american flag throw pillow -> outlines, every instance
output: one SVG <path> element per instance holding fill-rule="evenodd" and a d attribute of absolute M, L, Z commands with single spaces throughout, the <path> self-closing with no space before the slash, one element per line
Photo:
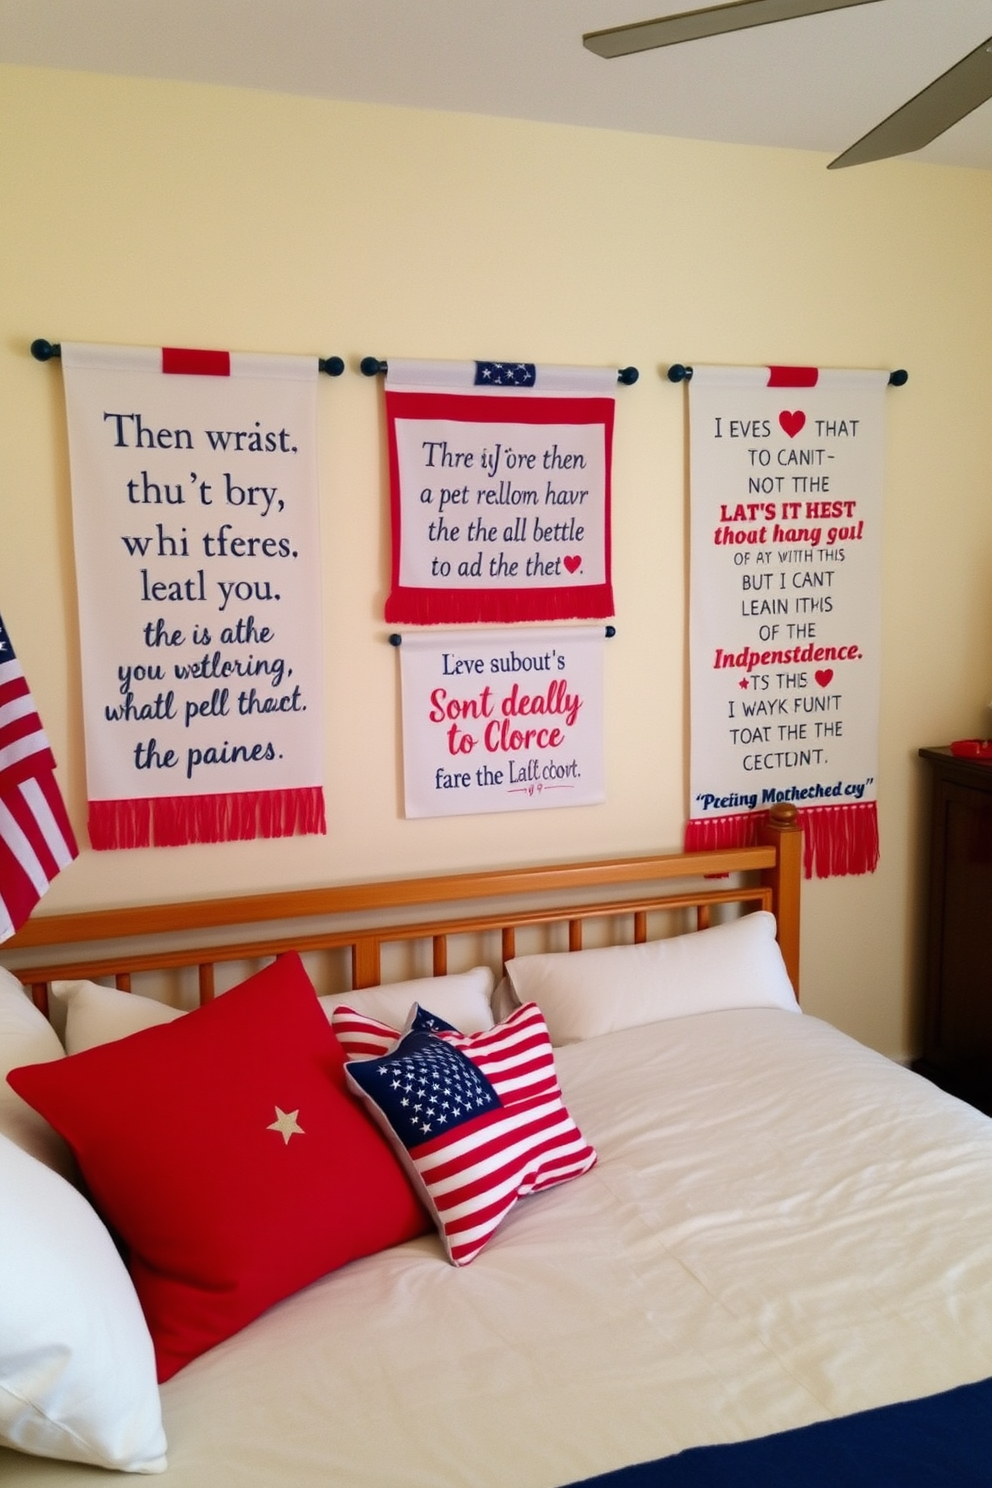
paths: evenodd
<path fill-rule="evenodd" d="M 389 1025 L 344 1004 L 338 1004 L 331 1015 L 332 1028 L 348 1059 L 360 1059 L 380 1056 L 391 1051 L 405 1032 L 457 1032 L 452 1025 L 415 1004 L 404 1031 L 399 1031 Z"/>
<path fill-rule="evenodd" d="M 365 1100 L 406 1163 L 436 1223 L 452 1264 L 464 1265 L 475 1259 L 520 1197 L 537 1193 L 588 1171 L 597 1157 L 565 1108 L 557 1078 L 548 1030 L 536 1003 L 522 1006 L 492 1030 L 468 1035 L 449 1029 L 430 1031 L 416 1021 L 382 1057 L 352 1059 L 344 1066 L 349 1085 Z"/>

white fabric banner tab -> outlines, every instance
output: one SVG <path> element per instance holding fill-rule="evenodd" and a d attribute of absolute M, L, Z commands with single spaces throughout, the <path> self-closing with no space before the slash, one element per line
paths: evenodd
<path fill-rule="evenodd" d="M 869 872 L 878 864 L 877 745 L 880 674 L 880 549 L 884 458 L 884 372 L 830 371 L 799 367 L 727 368 L 695 367 L 690 385 L 691 537 L 690 589 L 691 752 L 688 848 L 743 845 L 755 840 L 759 824 L 775 802 L 795 802 L 804 828 L 806 876 Z"/>
<path fill-rule="evenodd" d="M 63 345 L 80 626 L 90 839 L 94 848 L 121 848 L 324 832 L 321 629 L 315 413 L 318 359 L 193 350 Z"/>
<path fill-rule="evenodd" d="M 400 647 L 404 752 L 405 814 L 408 818 L 511 811 L 596 804 L 605 800 L 603 753 L 603 627 L 594 628 L 506 629 L 406 634 Z"/>

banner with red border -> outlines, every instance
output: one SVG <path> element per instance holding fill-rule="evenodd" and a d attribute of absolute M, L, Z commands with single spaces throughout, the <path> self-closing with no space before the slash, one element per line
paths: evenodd
<path fill-rule="evenodd" d="M 385 389 L 392 530 L 391 590 L 385 606 L 386 621 L 415 624 L 502 623 L 606 618 L 614 613 L 611 574 L 611 467 L 616 369 L 544 367 L 526 363 L 390 361 Z"/>

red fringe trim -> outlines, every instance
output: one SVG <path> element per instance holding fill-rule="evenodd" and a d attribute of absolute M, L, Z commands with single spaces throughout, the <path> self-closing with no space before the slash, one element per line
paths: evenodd
<path fill-rule="evenodd" d="M 769 816 L 767 812 L 748 812 L 710 818 L 690 819 L 686 824 L 684 845 L 686 852 L 708 851 L 757 845 L 760 840 L 760 828 Z"/>
<path fill-rule="evenodd" d="M 91 845 L 95 850 L 105 850 L 172 846 L 327 833 L 323 790 L 320 786 L 285 790 L 153 798 L 93 801 L 89 803 L 88 827 Z"/>
<path fill-rule="evenodd" d="M 800 808 L 796 814 L 804 833 L 804 873 L 806 878 L 860 875 L 876 871 L 879 859 L 879 839 L 876 801 L 842 805 Z M 756 845 L 760 840 L 761 828 L 768 818 L 768 812 L 749 812 L 706 819 L 689 819 L 685 833 L 685 851 L 703 851 Z"/>
<path fill-rule="evenodd" d="M 806 877 L 827 877 L 863 874 L 876 871 L 879 859 L 879 838 L 876 802 L 864 802 L 838 806 L 824 806 L 800 810 L 798 815 L 805 834 L 804 863 Z"/>
<path fill-rule="evenodd" d="M 530 621 L 587 620 L 607 619 L 615 614 L 611 583 L 601 585 L 543 590 L 454 590 L 395 587 L 386 602 L 384 616 L 386 622 L 425 625 L 476 623 L 517 623 Z"/>

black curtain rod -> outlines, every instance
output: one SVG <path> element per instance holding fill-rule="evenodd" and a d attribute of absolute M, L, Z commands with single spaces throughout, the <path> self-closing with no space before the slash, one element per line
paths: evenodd
<path fill-rule="evenodd" d="M 401 633 L 394 632 L 389 634 L 388 639 L 389 644 L 394 647 L 398 647 L 402 645 L 403 638 Z M 613 625 L 605 625 L 604 630 L 605 638 L 614 638 L 617 634 L 616 629 Z"/>
<path fill-rule="evenodd" d="M 371 377 L 388 372 L 388 362 L 372 356 L 367 356 L 360 362 L 360 370 L 366 377 Z M 639 371 L 635 366 L 619 369 L 617 375 L 618 382 L 625 385 L 632 385 L 639 379 Z"/>
<path fill-rule="evenodd" d="M 57 343 L 52 343 L 47 340 L 39 338 L 32 342 L 30 349 L 32 356 L 37 360 L 44 362 L 61 356 L 61 346 Z M 342 358 L 337 356 L 326 358 L 318 358 L 318 366 L 320 371 L 334 377 L 341 375 L 345 369 L 345 364 Z"/>
<path fill-rule="evenodd" d="M 667 376 L 670 381 L 674 383 L 691 380 L 693 373 L 693 367 L 681 364 L 674 364 L 668 368 Z M 891 386 L 903 386 L 908 380 L 908 371 L 900 368 L 889 373 L 888 381 Z"/>

